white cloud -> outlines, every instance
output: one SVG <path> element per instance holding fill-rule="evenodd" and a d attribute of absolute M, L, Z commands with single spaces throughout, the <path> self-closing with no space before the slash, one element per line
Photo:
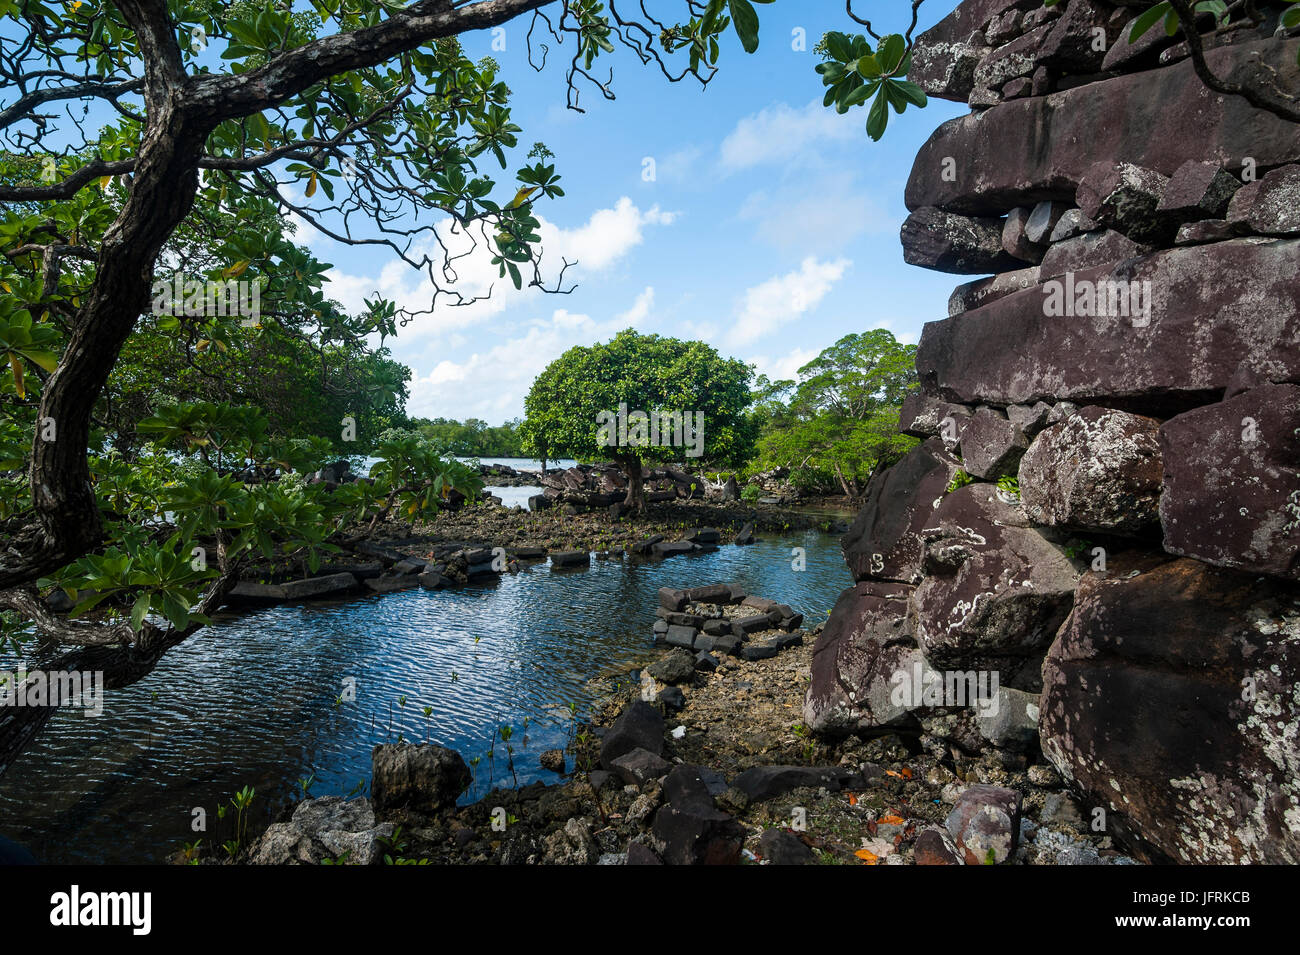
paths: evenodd
<path fill-rule="evenodd" d="M 404 342 L 424 337 L 450 335 L 491 318 L 516 305 L 539 301 L 544 292 L 527 286 L 520 292 L 491 263 L 491 250 L 479 232 L 477 249 L 464 231 L 451 232 L 447 220 L 441 226 L 440 239 L 454 260 L 447 270 L 443 265 L 444 250 L 428 237 L 408 255 L 416 261 L 428 255 L 440 286 L 450 288 L 468 303 L 457 305 L 455 296 L 439 296 L 432 313 L 419 315 L 399 333 Z M 630 198 L 623 197 L 611 208 L 596 210 L 584 224 L 571 229 L 561 228 L 539 216 L 544 280 L 555 281 L 564 260 L 576 264 L 564 274 L 565 287 L 583 277 L 611 269 L 643 242 L 647 228 L 672 225 L 678 215 L 655 206 L 642 211 Z M 412 312 L 429 311 L 435 291 L 428 274 L 399 260 L 386 263 L 376 275 L 353 274 L 340 268 L 331 269 L 325 292 L 352 313 L 364 311 L 364 298 L 379 295 Z"/>
<path fill-rule="evenodd" d="M 654 306 L 655 292 L 653 287 L 647 286 L 634 302 L 631 308 L 616 317 L 615 322 L 622 327 L 636 326 L 644 321 L 649 315 Z"/>
<path fill-rule="evenodd" d="M 815 309 L 852 263 L 843 257 L 830 262 L 823 262 L 813 257 L 807 257 L 797 270 L 771 279 L 747 290 L 738 311 L 738 316 L 728 336 L 730 343 L 737 345 L 747 344 L 768 334 Z"/>
<path fill-rule="evenodd" d="M 766 356 L 757 356 L 747 359 L 748 363 L 755 366 L 757 374 L 766 374 L 771 381 L 795 379 L 799 368 L 816 358 L 820 351 L 816 349 L 796 349 L 788 354 L 773 359 Z"/>
<path fill-rule="evenodd" d="M 797 109 L 785 104 L 777 104 L 741 120 L 721 144 L 719 162 L 725 172 L 733 172 L 768 163 L 786 164 L 815 157 L 817 145 L 829 141 L 849 141 L 862 138 L 861 123 L 824 107 L 819 99 Z"/>
<path fill-rule="evenodd" d="M 495 422 L 522 415 L 524 398 L 533 381 L 549 363 L 573 346 L 607 340 L 630 324 L 629 318 L 643 308 L 648 311 L 653 302 L 653 288 L 646 288 L 636 299 L 631 308 L 607 322 L 599 322 L 587 315 L 556 308 L 549 318 L 535 318 L 515 327 L 518 333 L 483 351 L 476 351 L 460 362 L 441 358 L 427 374 L 415 373 L 410 384 L 406 410 L 409 415 L 428 417 L 447 416 L 462 420 L 471 416 Z"/>

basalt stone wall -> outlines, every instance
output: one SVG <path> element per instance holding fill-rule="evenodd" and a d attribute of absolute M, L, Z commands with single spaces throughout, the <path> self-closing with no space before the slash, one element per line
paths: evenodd
<path fill-rule="evenodd" d="M 901 430 L 925 440 L 898 464 L 875 477 L 844 549 L 857 584 L 842 595 L 817 645 L 804 718 L 822 733 L 915 731 L 922 741 L 1016 765 L 1048 759 L 1107 827 L 1150 861 L 1300 863 L 1300 126 L 1210 90 L 1195 76 L 1184 40 L 1158 29 L 1129 44 L 1134 9 L 1095 0 L 968 0 L 918 41 L 911 78 L 932 96 L 968 103 L 972 111 L 941 126 L 920 151 L 907 185 L 906 261 L 943 272 L 984 276 L 956 287 L 946 316 L 926 325 L 917 352 L 921 388 L 905 404 Z M 1264 20 L 1217 34 L 1203 21 L 1209 66 L 1224 78 L 1300 90 L 1297 32 L 1279 29 L 1280 4 L 1259 3 Z M 903 672 L 916 683 L 961 672 L 996 672 L 1010 713 L 974 715 L 950 698 L 896 693 Z"/>

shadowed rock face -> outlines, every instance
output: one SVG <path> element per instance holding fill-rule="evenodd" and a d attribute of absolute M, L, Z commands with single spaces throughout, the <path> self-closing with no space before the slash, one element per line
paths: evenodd
<path fill-rule="evenodd" d="M 1294 816 L 1300 791 L 1300 705 L 1295 692 L 1300 672 L 1286 645 L 1300 640 L 1300 594 L 1281 583 L 1216 569 L 1196 561 L 1179 558 L 1133 577 L 1087 575 L 1080 585 L 1073 612 L 1044 662 L 1040 732 L 1044 751 L 1059 771 L 1092 801 L 1136 828 L 1160 856 L 1189 863 L 1300 863 L 1300 826 Z"/>
<path fill-rule="evenodd" d="M 1295 581 L 1300 580 L 1300 385 L 1263 385 L 1221 402 L 1180 415 L 1165 423 L 1159 432 L 1164 455 L 1164 492 L 1160 508 L 1166 550 L 1221 566 L 1271 575 Z"/>
<path fill-rule="evenodd" d="M 918 347 L 917 366 L 924 390 L 950 401 L 1004 405 L 1055 399 L 1163 413 L 1215 400 L 1243 363 L 1267 380 L 1300 382 L 1300 250 L 1300 240 L 1246 239 L 1161 251 L 1117 267 L 1087 270 L 1056 290 L 1045 285 L 1010 294 L 973 311 L 926 325 Z M 1077 314 L 1087 298 L 1084 289 L 1106 292 L 1108 313 L 1111 284 L 1149 296 L 1149 318 Z M 1073 300 L 1075 315 L 1050 314 L 1054 290 L 1063 307 Z"/>
<path fill-rule="evenodd" d="M 804 722 L 813 731 L 837 735 L 875 730 L 909 723 L 910 710 L 891 701 L 892 673 L 910 671 L 921 655 L 911 644 L 906 618 L 908 600 L 914 588 L 906 584 L 866 581 L 842 592 L 814 648 L 811 683 L 804 707 Z"/>
<path fill-rule="evenodd" d="M 1047 199 L 1074 201 L 1075 191 L 1088 167 L 1098 160 L 1131 163 L 1171 177 L 1188 158 L 1240 169 L 1245 143 L 1260 168 L 1266 169 L 1293 161 L 1300 152 L 1300 127 L 1252 108 L 1239 98 L 1210 97 L 1195 76 L 1189 61 L 1076 87 L 1054 94 L 1010 101 L 981 113 L 956 118 L 942 125 L 919 152 L 904 196 L 909 211 L 929 206 L 967 215 L 1001 215 L 1011 208 Z M 1300 87 L 1300 69 L 1295 60 L 1300 41 L 1267 41 L 1208 51 L 1207 60 L 1219 75 L 1241 79 L 1255 52 L 1276 74 L 1283 89 Z M 956 160 L 957 176 L 945 178 L 941 172 L 948 156 Z"/>
<path fill-rule="evenodd" d="M 904 456 L 897 464 L 874 475 L 868 485 L 865 502 L 853 526 L 843 540 L 845 557 L 855 580 L 871 579 L 910 582 L 920 577 L 923 545 L 917 533 L 925 524 L 959 468 L 959 463 L 945 450 L 941 439 L 931 438 Z"/>
<path fill-rule="evenodd" d="M 1005 501 L 990 484 L 973 484 L 947 495 L 922 533 L 926 540 L 925 576 L 912 599 L 912 624 L 918 645 L 935 668 L 1001 670 L 1003 683 L 1028 680 L 1028 689 L 1037 689 L 1036 666 L 1021 674 L 1025 660 L 1043 652 L 1069 611 L 1078 573 L 1066 554 L 1031 527 L 1018 507 Z"/>

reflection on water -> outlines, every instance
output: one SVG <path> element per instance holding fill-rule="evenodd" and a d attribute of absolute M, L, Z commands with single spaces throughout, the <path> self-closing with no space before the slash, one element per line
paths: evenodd
<path fill-rule="evenodd" d="M 27 844 L 43 862 L 156 862 L 196 836 L 190 829 L 192 809 L 205 806 L 210 820 L 237 789 L 253 786 L 263 823 L 294 795 L 299 777 L 316 776 L 311 795 L 346 794 L 369 776 L 371 746 L 398 738 L 452 746 L 468 759 L 482 755 L 475 791 L 481 796 L 488 785 L 488 742 L 502 725 L 512 725 L 519 782 L 556 777 L 539 769 L 538 753 L 564 744 L 569 723 L 568 705 L 586 703 L 584 684 L 595 675 L 642 661 L 649 651 L 658 587 L 736 581 L 755 593 L 783 600 L 807 614 L 809 626 L 824 618 L 839 591 L 851 583 L 835 538 L 813 534 L 650 564 L 595 560 L 588 570 L 552 572 L 545 563 L 487 585 L 452 591 L 409 591 L 342 602 L 276 607 L 221 619 L 173 651 L 145 681 L 110 696 L 100 719 L 62 710 L 34 746 L 0 780 L 0 832 Z M 791 549 L 807 548 L 807 570 L 791 571 Z M 356 701 L 338 703 L 349 678 L 355 680 Z M 496 782 L 509 783 L 498 743 Z"/>
<path fill-rule="evenodd" d="M 503 506 L 508 508 L 516 506 L 529 511 L 529 497 L 542 494 L 544 489 L 540 486 L 524 486 L 510 487 L 490 486 L 485 488 L 489 493 L 501 500 Z"/>

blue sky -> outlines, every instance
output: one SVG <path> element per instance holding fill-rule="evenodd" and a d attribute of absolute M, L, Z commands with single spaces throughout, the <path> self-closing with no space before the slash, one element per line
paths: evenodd
<path fill-rule="evenodd" d="M 841 116 L 824 107 L 813 47 L 825 31 L 851 29 L 839 0 L 782 1 L 759 8 L 763 19 L 759 53 L 746 57 L 733 34 L 722 56 L 722 70 L 706 90 L 691 82 L 672 84 L 622 50 L 612 60 L 617 101 L 607 102 L 592 89 L 583 90 L 584 115 L 565 109 L 564 54 L 553 48 L 550 65 L 539 75 L 526 64 L 526 19 L 505 27 L 505 50 L 493 50 L 488 33 L 462 37 L 470 57 L 495 56 L 513 93 L 514 122 L 524 129 L 508 177 L 535 141 L 551 148 L 567 196 L 539 204 L 547 261 L 579 260 L 566 276 L 579 287 L 569 296 L 514 290 L 483 262 L 461 270 L 466 290 L 482 293 L 495 280 L 491 299 L 468 307 L 440 307 L 403 328 L 391 344 L 395 357 L 413 368 L 407 412 L 416 416 L 479 417 L 494 424 L 522 414 L 523 399 L 534 377 L 569 346 L 607 340 L 623 327 L 704 341 L 774 377 L 792 377 L 799 366 L 845 334 L 884 326 L 905 342 L 915 342 L 925 321 L 944 318 L 953 278 L 904 265 L 897 232 L 906 214 L 902 193 L 916 151 L 936 126 L 964 110 L 943 100 L 893 118 L 881 144 L 867 139 L 863 108 Z M 303 229 L 298 238 L 335 266 L 327 293 L 359 311 L 363 297 L 379 292 L 414 308 L 428 308 L 428 279 L 378 249 L 344 249 Z M 921 30 L 945 15 L 955 3 L 934 0 L 922 7 Z M 877 29 L 901 30 L 908 6 L 899 2 Z M 796 28 L 807 34 L 807 51 L 793 49 Z M 646 159 L 654 162 L 654 178 L 646 182 Z"/>

